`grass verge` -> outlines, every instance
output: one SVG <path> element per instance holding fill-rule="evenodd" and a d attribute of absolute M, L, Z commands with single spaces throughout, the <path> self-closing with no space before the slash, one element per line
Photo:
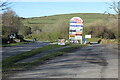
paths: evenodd
<path fill-rule="evenodd" d="M 31 42 L 19 42 L 17 43 L 5 44 L 2 45 L 2 47 L 4 47 L 15 46 L 23 44 L 33 43 Z"/>
<path fill-rule="evenodd" d="M 18 61 L 32 56 L 47 50 L 49 50 L 60 47 L 64 47 L 62 46 L 60 46 L 56 44 L 52 44 L 54 45 L 50 45 L 39 48 L 31 50 L 31 51 L 24 52 L 13 56 L 11 56 L 7 58 L 2 61 L 3 65 L 2 63 L 3 69 L 4 70 L 11 70 L 9 69 L 13 68 L 14 64 Z"/>
<path fill-rule="evenodd" d="M 102 44 L 117 44 L 118 45 L 119 44 L 118 39 L 102 39 Z"/>
<path fill-rule="evenodd" d="M 17 59 L 18 60 L 17 58 L 19 57 L 16 58 L 15 56 L 15 59 L 14 58 L 13 56 L 10 60 L 10 62 L 8 59 L 3 61 L 3 71 L 5 72 L 9 71 L 13 71 L 26 70 L 30 68 L 44 63 L 45 61 L 55 58 L 55 57 L 64 55 L 65 53 L 75 51 L 75 50 L 80 48 L 86 45 L 74 44 L 67 44 L 71 47 L 64 48 L 57 51 L 53 52 L 50 53 L 45 55 L 38 59 L 30 62 L 22 63 L 15 63 L 16 60 L 14 60 Z"/>

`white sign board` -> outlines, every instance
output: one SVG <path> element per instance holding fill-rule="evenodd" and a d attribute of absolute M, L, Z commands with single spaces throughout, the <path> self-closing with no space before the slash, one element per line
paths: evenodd
<path fill-rule="evenodd" d="M 15 38 L 16 36 L 16 34 L 12 34 L 8 37 L 11 38 Z"/>
<path fill-rule="evenodd" d="M 91 38 L 91 35 L 85 35 L 85 38 Z"/>
<path fill-rule="evenodd" d="M 82 39 L 82 36 L 76 36 L 75 39 L 77 40 Z"/>
<path fill-rule="evenodd" d="M 65 45 L 65 39 L 58 39 L 58 45 Z"/>
<path fill-rule="evenodd" d="M 79 17 L 74 17 L 70 19 L 70 23 L 69 34 L 69 39 L 75 41 L 76 40 L 80 40 L 81 38 L 81 45 L 82 43 L 82 38 L 83 24 L 83 20 Z"/>

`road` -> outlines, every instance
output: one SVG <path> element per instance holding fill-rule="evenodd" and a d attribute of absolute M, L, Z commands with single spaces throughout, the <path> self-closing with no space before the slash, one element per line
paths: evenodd
<path fill-rule="evenodd" d="M 7 47 L 3 47 L 2 50 L 2 59 L 4 59 L 10 56 L 18 54 L 24 52 L 29 51 L 33 49 L 45 46 L 51 43 L 47 42 L 43 42 L 37 41 L 33 43 L 24 44 L 16 46 Z"/>
<path fill-rule="evenodd" d="M 58 57 L 45 63 L 45 64 L 37 66 L 34 68 L 28 71 L 20 71 L 14 75 L 13 75 L 8 78 L 118 78 L 118 47 L 115 45 L 89 45 L 91 46 L 83 47 L 83 48 L 76 51 L 75 52 L 67 53 L 64 55 L 60 57 Z"/>
<path fill-rule="evenodd" d="M 71 46 L 65 46 L 63 47 L 55 48 L 50 50 L 44 51 L 39 54 L 37 54 L 33 56 L 27 58 L 19 61 L 16 63 L 21 63 L 30 62 L 38 59 L 47 54 L 49 54 L 58 50 L 69 47 Z"/>

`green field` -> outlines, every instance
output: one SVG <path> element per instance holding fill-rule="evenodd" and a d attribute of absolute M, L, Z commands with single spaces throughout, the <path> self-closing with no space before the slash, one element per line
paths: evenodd
<path fill-rule="evenodd" d="M 39 29 L 42 29 L 45 25 L 50 24 L 48 25 L 54 24 L 60 20 L 61 19 L 65 21 L 65 22 L 69 24 L 70 19 L 73 17 L 81 17 L 84 21 L 84 26 L 87 26 L 87 24 L 97 21 L 102 21 L 106 23 L 109 21 L 107 20 L 109 16 L 107 15 L 96 13 L 76 13 L 74 14 L 67 14 L 57 15 L 49 16 L 39 17 L 27 18 L 22 21 L 26 26 L 35 27 L 39 27 Z"/>
<path fill-rule="evenodd" d="M 94 38 L 108 38 L 106 39 L 110 38 L 111 34 L 115 35 L 111 37 L 117 36 L 116 29 L 117 31 L 116 27 L 117 22 L 116 22 L 117 20 L 111 16 L 107 15 L 109 14 L 92 13 L 75 13 L 73 14 L 66 14 L 56 15 L 48 16 L 38 17 L 28 18 L 22 19 L 23 24 L 26 26 L 31 27 L 32 32 L 33 33 L 24 37 L 27 39 L 33 39 L 34 37 L 38 40 L 49 41 L 55 41 L 59 38 L 63 38 L 67 40 L 69 35 L 69 31 L 70 19 L 74 17 L 78 17 L 82 18 L 84 22 L 83 25 L 84 26 L 83 31 L 83 36 L 87 34 L 91 34 Z M 104 32 L 105 31 L 107 32 Z"/>

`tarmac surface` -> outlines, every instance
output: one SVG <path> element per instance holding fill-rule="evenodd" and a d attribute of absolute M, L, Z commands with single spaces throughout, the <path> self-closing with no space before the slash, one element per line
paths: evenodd
<path fill-rule="evenodd" d="M 30 78 L 118 78 L 118 47 L 119 46 L 110 44 L 111 45 L 90 45 L 82 48 L 74 52 L 66 53 L 65 55 L 58 57 L 55 58 L 55 59 L 47 61 L 45 64 L 37 66 L 34 68 L 28 71 L 20 71 L 17 73 L 9 77 L 9 78 L 13 79 Z"/>
<path fill-rule="evenodd" d="M 38 59 L 47 54 L 51 54 L 49 53 L 54 52 L 61 49 L 66 48 L 71 46 L 63 46 L 65 47 L 61 47 L 49 50 L 41 52 L 41 53 L 35 55 L 22 60 L 21 60 L 16 63 L 21 63 L 30 62 Z"/>
<path fill-rule="evenodd" d="M 6 47 L 2 47 L 2 59 L 4 59 L 10 56 L 11 56 L 24 52 L 29 51 L 33 49 L 45 46 L 50 44 L 50 42 L 43 42 L 37 41 L 33 43 L 24 44 L 16 46 Z"/>

